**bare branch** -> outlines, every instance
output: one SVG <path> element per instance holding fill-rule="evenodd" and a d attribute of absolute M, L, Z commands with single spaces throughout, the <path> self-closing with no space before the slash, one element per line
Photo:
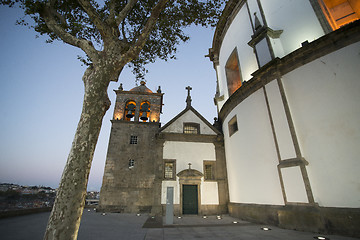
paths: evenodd
<path fill-rule="evenodd" d="M 123 22 L 126 17 L 138 1 L 139 0 L 129 0 L 125 7 L 123 8 L 116 18 L 116 25 L 119 26 L 120 26 L 121 22 Z"/>
<path fill-rule="evenodd" d="M 95 48 L 93 46 L 91 42 L 84 39 L 79 39 L 74 36 L 66 31 L 56 20 L 55 17 L 60 13 L 54 12 L 55 10 L 51 7 L 51 3 L 49 4 L 47 4 L 47 5 L 41 13 L 42 17 L 43 17 L 48 28 L 52 31 L 62 40 L 66 43 L 70 44 L 71 45 L 82 49 L 89 57 L 92 61 L 96 61 L 97 57 L 97 52 Z"/>
<path fill-rule="evenodd" d="M 122 59 L 121 61 L 125 64 L 129 62 L 137 57 L 141 51 L 147 40 L 156 23 L 159 16 L 164 9 L 165 9 L 166 5 L 170 0 L 159 0 L 159 1 L 153 9 L 151 13 L 151 15 L 148 19 L 142 31 L 137 40 L 129 50 L 124 54 Z"/>
<path fill-rule="evenodd" d="M 111 31 L 107 25 L 101 19 L 93 5 L 87 0 L 77 0 L 81 6 L 86 12 L 91 20 L 99 31 L 102 37 L 105 38 L 110 35 L 108 34 L 112 32 Z"/>

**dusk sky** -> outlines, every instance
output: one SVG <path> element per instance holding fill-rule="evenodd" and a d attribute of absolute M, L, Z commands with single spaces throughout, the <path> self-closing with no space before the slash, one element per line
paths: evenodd
<path fill-rule="evenodd" d="M 22 185 L 42 185 L 57 188 L 59 183 L 67 158 L 79 119 L 82 107 L 83 95 L 83 84 L 81 79 L 85 69 L 77 58 L 78 55 L 83 55 L 81 50 L 61 42 L 45 43 L 46 37 L 35 38 L 36 32 L 23 26 L 16 26 L 14 21 L 23 15 L 20 10 L 0 7 L 0 43 L 1 49 L 0 72 L 0 87 L 1 91 L 0 102 L 0 182 L 14 183 Z M 148 67 L 149 72 L 146 76 L 147 87 L 154 91 L 160 86 L 164 94 L 164 105 L 161 120 L 162 126 L 169 121 L 185 108 L 185 101 L 187 93 L 185 87 L 189 85 L 193 88 L 191 92 L 192 98 L 192 106 L 196 109 L 211 123 L 216 115 L 216 108 L 213 102 L 216 86 L 216 75 L 211 62 L 205 56 L 212 45 L 214 29 L 209 28 L 193 27 L 185 30 L 191 37 L 190 41 L 178 47 L 177 59 L 168 62 L 158 61 Z M 100 190 L 105 163 L 115 97 L 114 89 L 118 88 L 122 82 L 125 91 L 135 87 L 135 78 L 127 67 L 121 74 L 118 82 L 111 82 L 108 92 L 112 104 L 104 118 L 102 127 L 94 157 L 88 186 L 88 190 Z"/>

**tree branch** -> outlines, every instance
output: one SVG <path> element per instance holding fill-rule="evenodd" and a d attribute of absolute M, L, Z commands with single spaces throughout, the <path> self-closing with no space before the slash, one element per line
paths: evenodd
<path fill-rule="evenodd" d="M 109 15 L 106 19 L 106 22 L 110 25 L 115 22 L 115 12 L 116 4 L 116 0 L 110 0 L 109 3 Z"/>
<path fill-rule="evenodd" d="M 170 0 L 159 0 L 159 1 L 153 9 L 150 16 L 147 21 L 142 31 L 137 40 L 133 45 L 123 56 L 121 60 L 122 63 L 125 64 L 129 62 L 138 57 L 138 56 L 146 42 L 148 38 L 156 23 L 159 16 L 164 9 L 165 9 L 166 5 Z"/>
<path fill-rule="evenodd" d="M 45 6 L 43 10 L 40 14 L 43 17 L 48 28 L 53 32 L 63 41 L 71 45 L 82 49 L 89 57 L 92 61 L 96 61 L 98 53 L 94 47 L 91 42 L 84 39 L 79 39 L 74 36 L 66 31 L 56 20 L 55 18 L 59 13 L 56 12 L 51 6 L 51 2 Z"/>
<path fill-rule="evenodd" d="M 119 27 L 121 23 L 122 22 L 123 22 L 126 17 L 138 1 L 139 0 L 129 0 L 126 5 L 121 11 L 116 18 L 116 25 Z"/>
<path fill-rule="evenodd" d="M 103 38 L 110 37 L 109 34 L 111 34 L 111 31 L 107 25 L 102 20 L 98 14 L 96 10 L 90 2 L 91 1 L 85 0 L 77 0 L 81 6 L 85 11 L 88 15 L 91 20 L 99 31 L 101 35 Z"/>

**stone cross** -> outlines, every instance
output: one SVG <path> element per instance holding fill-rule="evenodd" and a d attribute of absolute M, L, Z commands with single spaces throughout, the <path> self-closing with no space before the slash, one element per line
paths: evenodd
<path fill-rule="evenodd" d="M 191 105 L 191 103 L 192 99 L 191 101 L 190 91 L 193 89 L 189 86 L 188 86 L 185 88 L 188 92 L 188 94 L 186 99 L 187 107 L 190 107 Z"/>
<path fill-rule="evenodd" d="M 191 169 L 191 165 L 193 164 L 189 163 L 188 162 L 189 168 L 190 169 Z"/>

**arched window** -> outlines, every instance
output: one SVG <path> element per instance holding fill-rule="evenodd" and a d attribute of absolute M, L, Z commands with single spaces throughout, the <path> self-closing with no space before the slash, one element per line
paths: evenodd
<path fill-rule="evenodd" d="M 147 101 L 145 101 L 141 103 L 140 108 L 140 120 L 142 120 L 144 122 L 148 121 L 150 114 L 150 103 Z"/>
<path fill-rule="evenodd" d="M 125 120 L 130 121 L 133 119 L 134 119 L 135 114 L 136 104 L 134 101 L 131 100 L 126 103 L 125 112 Z"/>
<path fill-rule="evenodd" d="M 241 87 L 242 83 L 241 74 L 240 76 L 239 62 L 238 58 L 237 49 L 235 48 L 233 52 L 231 54 L 229 58 L 226 63 L 225 67 L 229 96 L 231 96 L 237 89 Z"/>

